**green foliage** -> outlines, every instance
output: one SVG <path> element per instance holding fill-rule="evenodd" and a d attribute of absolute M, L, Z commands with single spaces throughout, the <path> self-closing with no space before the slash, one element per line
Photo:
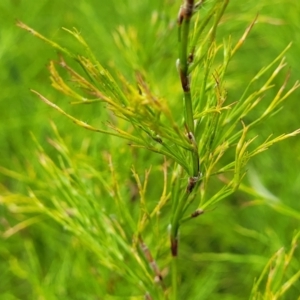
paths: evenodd
<path fill-rule="evenodd" d="M 285 234 L 298 228 L 300 215 L 295 204 L 272 194 L 265 186 L 271 169 L 256 172 L 257 156 L 279 142 L 297 135 L 300 131 L 278 127 L 279 119 L 288 118 L 289 111 L 282 104 L 299 88 L 299 82 L 289 83 L 291 72 L 285 71 L 288 46 L 280 45 L 281 53 L 261 66 L 243 47 L 245 42 L 255 45 L 251 35 L 256 22 L 268 20 L 264 15 L 254 18 L 255 14 L 244 14 L 246 21 L 239 24 L 237 3 L 227 8 L 228 0 L 205 2 L 184 1 L 175 24 L 175 12 L 181 4 L 171 1 L 136 4 L 117 4 L 113 1 L 102 13 L 119 17 L 121 24 L 110 38 L 102 27 L 91 3 L 80 4 L 80 9 L 92 18 L 97 33 L 102 42 L 101 51 L 95 51 L 94 36 L 90 47 L 78 29 L 64 29 L 63 40 L 56 42 L 57 38 L 47 38 L 21 21 L 16 24 L 45 42 L 58 52 L 58 58 L 48 64 L 51 83 L 57 93 L 39 87 L 32 90 L 44 103 L 72 121 L 68 123 L 54 113 L 51 131 L 47 129 L 40 107 L 32 129 L 33 137 L 23 143 L 22 136 L 15 135 L 16 158 L 26 160 L 21 166 L 18 160 L 11 166 L 4 161 L 0 170 L 6 179 L 1 188 L 2 219 L 4 244 L 0 248 L 0 253 L 7 263 L 0 265 L 6 279 L 0 294 L 6 299 L 103 299 L 219 299 L 239 299 L 248 297 L 252 290 L 251 299 L 287 299 L 298 293 L 299 262 L 294 254 L 299 234 Z M 288 191 L 290 183 L 281 175 L 278 180 Z M 230 35 L 227 31 L 234 26 L 245 31 Z M 286 154 L 282 160 L 293 166 L 293 159 Z M 283 245 L 289 245 L 292 239 L 291 251 L 286 254 Z M 276 130 L 268 130 L 265 124 L 276 124 Z M 61 99 L 67 99 L 73 107 L 64 104 Z M 47 143 L 42 137 L 46 131 Z M 114 38 L 116 46 L 110 44 Z"/>
<path fill-rule="evenodd" d="M 293 237 L 291 248 L 289 252 L 285 253 L 286 252 L 284 248 L 279 249 L 269 260 L 261 275 L 255 284 L 253 288 L 252 295 L 252 299 L 281 299 L 284 294 L 295 284 L 299 281 L 300 275 L 300 271 L 296 269 L 296 273 L 288 276 L 288 279 L 286 279 L 288 273 L 290 273 L 291 266 L 290 266 L 299 237 L 299 232 Z M 267 277 L 264 292 L 260 292 L 259 286 L 263 280 L 265 275 L 266 277 Z"/>

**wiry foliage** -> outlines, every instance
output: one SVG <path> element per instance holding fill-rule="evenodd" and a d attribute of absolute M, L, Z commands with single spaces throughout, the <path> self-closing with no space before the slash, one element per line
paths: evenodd
<path fill-rule="evenodd" d="M 159 96 L 153 92 L 144 75 L 145 70 L 134 71 L 136 82 L 130 83 L 120 74 L 116 75 L 104 68 L 94 55 L 78 30 L 66 30 L 85 48 L 85 53 L 78 55 L 43 36 L 22 22 L 16 24 L 54 47 L 59 53 L 59 58 L 49 63 L 50 80 L 54 88 L 71 99 L 70 103 L 74 105 L 84 104 L 101 105 L 101 110 L 105 107 L 113 116 L 110 121 L 99 127 L 84 122 L 69 113 L 37 91 L 33 91 L 42 101 L 85 129 L 126 139 L 132 148 L 142 148 L 165 156 L 162 175 L 163 180 L 161 196 L 155 205 L 148 205 L 146 194 L 150 171 L 145 171 L 143 181 L 133 167 L 132 172 L 138 189 L 140 205 L 138 213 L 131 211 L 126 202 L 109 156 L 110 174 L 104 175 L 102 170 L 97 170 L 88 162 L 74 163 L 66 146 L 54 127 L 58 139 L 51 142 L 60 155 L 59 163 L 54 163 L 39 146 L 38 157 L 43 170 L 43 179 L 37 178 L 25 197 L 8 193 L 1 199 L 8 207 L 12 202 L 16 203 L 14 209 L 19 212 L 34 213 L 33 217 L 25 220 L 4 234 L 8 236 L 42 218 L 49 217 L 77 236 L 96 256 L 102 266 L 116 273 L 130 283 L 135 293 L 143 294 L 148 299 L 167 299 L 170 293 L 177 300 L 179 280 L 177 256 L 180 229 L 183 223 L 200 215 L 239 189 L 249 160 L 278 142 L 300 133 L 300 130 L 274 137 L 270 136 L 264 141 L 256 143 L 257 137 L 253 129 L 260 127 L 267 118 L 275 114 L 289 95 L 299 87 L 299 81 L 287 89 L 289 73 L 281 87 L 276 87 L 274 81 L 286 65 L 284 56 L 289 46 L 266 67 L 262 68 L 245 87 L 238 99 L 232 99 L 226 85 L 228 66 L 254 26 L 256 19 L 250 24 L 241 38 L 234 44 L 231 38 L 225 38 L 220 42 L 216 35 L 221 20 L 229 1 L 214 1 L 203 11 L 204 0 L 197 3 L 188 0 L 183 2 L 178 15 L 178 38 L 179 50 L 177 66 L 184 101 L 180 118 L 168 99 Z M 164 277 L 169 271 L 170 258 L 166 255 L 163 263 L 166 267 L 165 271 L 158 267 L 155 257 L 144 242 L 154 231 L 158 232 L 157 249 L 171 248 L 172 264 L 172 274 L 171 285 Z M 261 103 L 270 90 L 276 91 L 261 115 L 253 120 L 249 116 Z M 106 195 L 112 195 L 113 202 L 109 204 L 96 200 L 102 195 L 96 187 L 100 184 Z M 170 223 L 170 246 L 165 232 L 166 220 Z M 265 77 L 265 83 L 258 88 L 253 86 L 256 81 Z M 130 40 L 123 31 L 120 35 L 127 47 Z M 83 72 L 76 71 L 69 59 L 79 64 Z M 274 295 L 284 294 L 285 288 L 281 287 Z M 299 277 L 298 273 L 287 282 L 291 284 Z M 2 170 L 11 176 L 19 179 L 19 175 Z M 258 295 L 258 284 L 256 284 L 252 295 Z M 153 286 L 153 278 L 159 284 Z M 159 217 L 163 210 L 163 218 Z M 267 286 L 266 294 L 270 293 Z M 152 246 L 157 241 L 151 241 Z"/>

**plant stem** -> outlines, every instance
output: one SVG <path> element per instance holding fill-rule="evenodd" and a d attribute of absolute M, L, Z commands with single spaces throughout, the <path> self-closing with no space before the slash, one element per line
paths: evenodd
<path fill-rule="evenodd" d="M 183 195 L 173 213 L 174 215 L 172 220 L 170 236 L 171 240 L 171 252 L 173 257 L 176 256 L 177 256 L 178 249 L 178 233 L 180 221 L 181 216 L 182 218 L 182 213 L 184 210 L 185 205 L 190 194 L 188 191 L 185 191 Z"/>
<path fill-rule="evenodd" d="M 188 43 L 190 24 L 191 17 L 192 17 L 194 2 L 193 0 L 186 0 L 180 9 L 178 18 L 178 22 L 179 28 L 178 27 L 179 50 L 179 70 L 181 82 L 184 93 L 185 115 L 185 121 L 188 131 L 194 133 L 193 111 L 192 104 L 190 89 L 190 80 L 188 74 Z"/>
<path fill-rule="evenodd" d="M 177 258 L 178 257 L 174 256 L 172 258 L 172 298 L 173 300 L 177 300 L 178 299 L 178 295 L 177 280 L 178 280 L 177 275 Z"/>
<path fill-rule="evenodd" d="M 194 135 L 195 131 L 194 125 L 193 110 L 192 99 L 190 86 L 189 65 L 193 60 L 193 51 L 188 54 L 189 38 L 190 22 L 193 14 L 194 4 L 194 0 L 185 0 L 184 4 L 181 6 L 178 17 L 178 29 L 179 51 L 179 58 L 178 65 L 181 83 L 183 91 L 184 105 L 185 125 L 187 130 L 187 134 L 191 144 L 193 145 L 192 156 L 192 168 L 191 177 L 199 177 L 199 158 L 197 145 L 195 141 Z"/>
<path fill-rule="evenodd" d="M 181 195 L 182 196 L 177 195 L 180 199 L 174 207 L 173 205 L 172 212 L 170 238 L 171 245 L 172 261 L 172 299 L 176 300 L 178 298 L 177 275 L 178 236 L 180 224 L 180 221 L 188 204 L 188 198 L 199 180 L 200 174 L 198 149 L 195 137 L 195 133 L 192 98 L 190 86 L 189 65 L 193 60 L 193 50 L 188 54 L 189 39 L 190 23 L 194 9 L 194 0 L 185 0 L 179 11 L 178 20 L 179 57 L 177 64 L 183 91 L 184 107 L 184 121 L 188 139 L 191 145 L 192 145 L 191 154 L 192 165 L 189 171 L 189 176 L 188 183 L 185 190 Z"/>

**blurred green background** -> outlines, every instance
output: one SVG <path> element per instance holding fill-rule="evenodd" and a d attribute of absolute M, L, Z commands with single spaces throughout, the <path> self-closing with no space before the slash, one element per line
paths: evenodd
<path fill-rule="evenodd" d="M 56 59 L 57 53 L 47 45 L 14 25 L 20 20 L 50 38 L 71 48 L 81 50 L 77 44 L 61 28 L 77 28 L 85 38 L 103 66 L 112 66 L 131 80 L 130 63 L 125 59 L 126 54 L 115 45 L 113 35 L 120 25 L 136 27 L 141 44 L 154 56 L 143 56 L 143 50 L 137 64 L 149 71 L 150 79 L 161 96 L 167 96 L 171 88 L 163 88 L 176 77 L 175 63 L 177 50 L 175 21 L 180 1 L 165 0 L 131 1 L 105 1 L 87 0 L 83 1 L 51 0 L 1 0 L 0 5 L 0 80 L 1 84 L 0 103 L 0 166 L 21 172 L 25 169 L 34 169 L 37 164 L 34 152 L 36 147 L 32 140 L 30 133 L 34 135 L 49 154 L 54 150 L 46 140 L 53 135 L 49 120 L 53 120 L 66 142 L 75 152 L 80 150 L 81 142 L 88 136 L 92 140 L 90 153 L 96 160 L 99 153 L 112 147 L 124 148 L 126 143 L 79 129 L 70 122 L 38 100 L 29 90 L 34 89 L 65 107 L 69 106 L 66 100 L 50 87 L 47 66 L 50 59 Z M 182 240 L 185 247 L 182 251 L 182 270 L 183 274 L 182 299 L 247 299 L 255 277 L 259 275 L 268 258 L 282 246 L 288 247 L 294 231 L 299 228 L 300 194 L 300 137 L 294 137 L 279 144 L 255 158 L 249 168 L 249 175 L 244 179 L 264 193 L 262 186 L 295 213 L 295 217 L 271 206 L 245 206 L 246 202 L 255 199 L 240 192 L 220 204 L 214 212 L 185 225 L 182 234 Z M 80 244 L 53 222 L 48 221 L 31 227 L 9 238 L 0 238 L 0 299 L 102 299 L 95 296 L 104 293 L 96 276 L 87 278 L 84 268 L 90 268 L 94 260 L 87 251 L 80 251 Z M 257 2 L 232 0 L 220 28 L 219 39 L 231 35 L 236 42 L 258 13 L 258 20 L 247 40 L 230 66 L 228 77 L 228 93 L 232 99 L 238 99 L 242 89 L 258 70 L 269 63 L 292 41 L 293 45 L 286 55 L 291 73 L 290 85 L 299 78 L 300 28 L 299 18 L 300 2 L 292 0 L 261 1 Z M 265 123 L 259 134 L 265 138 L 271 134 L 288 133 L 300 127 L 299 114 L 299 101 L 300 91 L 296 91 L 284 105 L 284 109 Z M 125 170 L 128 175 L 133 162 L 140 169 L 158 161 L 155 155 L 141 152 L 136 160 L 120 151 L 115 157 L 118 171 Z M 164 26 L 169 30 L 165 37 L 154 42 L 147 37 L 154 35 L 149 24 L 154 12 L 158 12 Z M 70 108 L 85 121 L 100 123 L 106 116 L 101 109 L 85 108 Z M 20 194 L 27 189 L 24 184 L 0 174 L 2 189 L 9 189 Z M 2 233 L 7 226 L 18 223 L 18 216 L 0 206 L 0 224 Z M 300 283 L 290 291 L 286 299 L 296 299 L 300 294 Z M 299 249 L 293 264 L 294 271 L 299 267 Z M 45 298 L 37 298 L 39 288 L 44 290 Z M 235 254 L 245 254 L 245 259 L 239 260 Z M 156 53 L 164 57 L 157 60 Z M 163 50 L 166 43 L 168 51 Z"/>

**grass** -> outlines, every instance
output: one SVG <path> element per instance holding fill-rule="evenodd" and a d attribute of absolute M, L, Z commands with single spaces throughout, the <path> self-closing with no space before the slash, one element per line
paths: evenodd
<path fill-rule="evenodd" d="M 45 1 L 35 6 L 31 14 L 23 3 L 15 2 L 1 4 L 7 13 L 3 35 L 6 41 L 3 53 L 9 73 L 3 90 L 1 102 L 4 130 L 1 135 L 1 211 L 2 241 L 0 248 L 2 283 L 0 294 L 2 299 L 238 299 L 294 299 L 298 298 L 299 262 L 296 247 L 299 235 L 298 175 L 295 166 L 299 161 L 298 122 L 294 113 L 298 96 L 296 76 L 298 36 L 285 40 L 297 25 L 295 5 L 283 0 L 272 8 L 262 1 L 258 8 L 247 2 L 241 7 L 235 2 L 211 1 L 206 3 L 192 17 L 187 6 L 182 8 L 176 25 L 176 17 L 180 4 L 175 1 L 111 4 L 97 12 L 93 0 L 77 6 Z M 13 17 L 17 17 L 19 26 L 45 41 L 47 45 L 15 28 L 11 31 Z M 54 91 L 49 88 L 45 65 L 47 61 Z M 47 11 L 51 17 L 50 25 L 41 18 Z M 57 30 L 61 26 L 76 29 Z M 18 39 L 18 44 L 13 42 L 12 35 Z M 292 39 L 295 45 L 286 47 Z M 51 45 L 59 54 L 52 52 Z"/>

